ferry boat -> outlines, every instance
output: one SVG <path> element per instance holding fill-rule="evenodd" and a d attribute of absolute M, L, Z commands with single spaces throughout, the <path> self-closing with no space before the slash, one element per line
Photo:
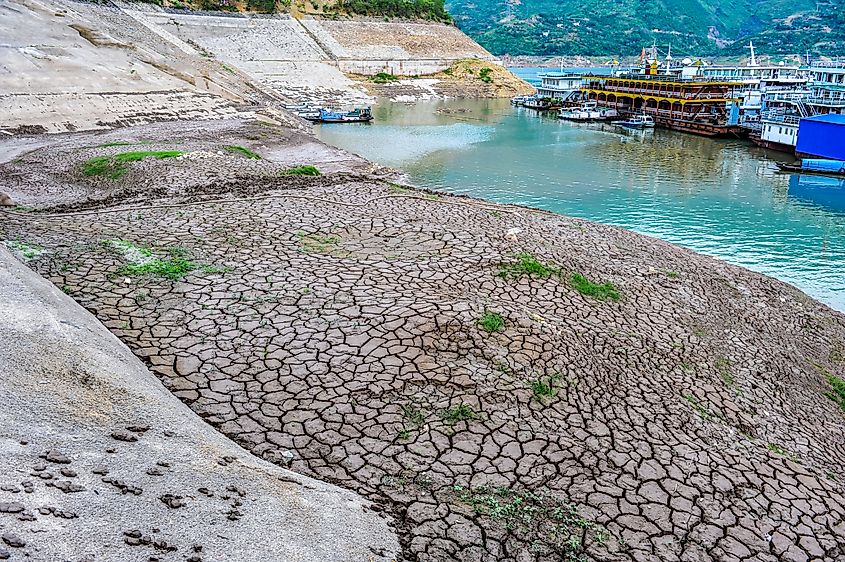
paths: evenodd
<path fill-rule="evenodd" d="M 553 110 L 559 109 L 562 105 L 562 101 L 556 98 L 533 97 L 522 104 L 524 107 L 540 111 Z"/>
<path fill-rule="evenodd" d="M 654 128 L 655 124 L 654 120 L 650 115 L 644 114 L 639 114 L 624 120 L 613 121 L 612 124 L 628 128 L 641 129 Z"/>
<path fill-rule="evenodd" d="M 370 107 L 364 108 L 357 108 L 351 111 L 346 112 L 330 110 L 322 108 L 319 110 L 319 114 L 315 116 L 310 113 L 303 114 L 303 117 L 313 122 L 326 123 L 353 123 L 368 122 L 373 119 Z"/>
<path fill-rule="evenodd" d="M 522 95 L 520 96 L 516 96 L 510 99 L 511 104 L 515 106 L 522 106 L 526 103 L 532 100 L 536 99 L 536 96 L 530 95 Z"/>
<path fill-rule="evenodd" d="M 742 81 L 708 77 L 699 72 L 704 63 L 696 64 L 690 59 L 683 60 L 683 66 L 674 63 L 670 52 L 666 56 L 664 62 L 658 61 L 656 45 L 648 57 L 644 48 L 639 69 L 617 72 L 609 76 L 585 76 L 583 91 L 589 100 L 595 101 L 601 106 L 613 109 L 625 116 L 645 113 L 653 118 L 656 126 L 708 136 L 721 136 L 740 137 L 748 135 L 739 125 L 738 100 L 743 85 Z"/>
<path fill-rule="evenodd" d="M 580 74 L 569 74 L 561 72 L 557 73 L 545 73 L 538 76 L 541 80 L 541 84 L 537 87 L 537 97 L 553 98 L 561 101 L 562 105 L 573 104 L 581 101 L 583 97 L 581 89 L 583 79 Z"/>

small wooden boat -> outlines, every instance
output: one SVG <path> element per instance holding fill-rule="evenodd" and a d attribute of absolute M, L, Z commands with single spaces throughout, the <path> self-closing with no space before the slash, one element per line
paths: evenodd
<path fill-rule="evenodd" d="M 511 99 L 511 104 L 515 106 L 522 106 L 526 103 L 537 98 L 535 96 L 521 95 L 523 96 L 516 96 Z"/>
<path fill-rule="evenodd" d="M 790 172 L 805 173 L 826 175 L 845 176 L 845 161 L 826 159 L 802 159 L 800 162 L 792 164 L 777 162 L 776 164 L 781 171 Z"/>
<path fill-rule="evenodd" d="M 639 114 L 624 120 L 613 121 L 612 124 L 628 128 L 641 129 L 654 128 L 655 124 L 654 118 L 646 114 Z"/>
<path fill-rule="evenodd" d="M 364 108 L 357 108 L 351 111 L 346 112 L 323 109 L 319 109 L 319 114 L 315 115 L 309 112 L 305 113 L 303 117 L 311 121 L 321 123 L 355 123 L 368 122 L 373 119 L 370 107 Z"/>

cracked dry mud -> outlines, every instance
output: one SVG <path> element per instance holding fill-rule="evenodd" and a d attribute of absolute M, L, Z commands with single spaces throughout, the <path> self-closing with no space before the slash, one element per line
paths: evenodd
<path fill-rule="evenodd" d="M 237 171 L 239 160 L 231 155 L 195 160 L 181 181 L 168 160 L 146 162 L 120 182 L 145 182 L 157 194 L 145 204 L 175 206 L 49 217 L 35 212 L 5 216 L 0 236 L 41 248 L 28 264 L 74 297 L 131 347 L 176 395 L 218 429 L 259 456 L 356 491 L 384 505 L 400 520 L 406 558 L 422 560 L 845 561 L 845 413 L 829 396 L 828 374 L 845 378 L 845 318 L 781 282 L 627 231 L 537 211 L 403 189 L 373 176 L 267 180 L 270 161 Z M 128 254 L 113 242 L 122 240 L 163 260 L 181 256 L 195 267 L 177 280 L 129 269 Z M 101 185 L 70 173 L 82 150 L 68 140 L 62 149 L 32 151 L 24 160 L 47 162 L 79 192 Z M 601 300 L 577 292 L 570 280 L 573 273 L 614 285 L 622 298 Z M 561 273 L 498 275 L 520 253 L 530 254 Z M 251 175 L 250 200 L 219 187 L 234 173 Z M 209 177 L 201 192 L 231 200 L 201 203 L 181 187 Z M 3 166 L 18 177 L 14 191 L 36 182 L 18 163 Z M 490 332 L 480 323 L 485 314 L 501 316 L 504 327 Z"/>

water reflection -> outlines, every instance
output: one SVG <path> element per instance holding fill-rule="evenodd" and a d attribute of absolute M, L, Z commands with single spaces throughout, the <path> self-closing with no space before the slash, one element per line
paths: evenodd
<path fill-rule="evenodd" d="M 576 124 L 508 105 L 507 100 L 455 100 L 413 105 L 385 103 L 374 109 L 375 123 L 371 127 L 340 126 L 320 128 L 319 135 L 328 142 L 407 172 L 417 184 L 503 201 L 526 204 L 631 229 L 692 248 L 788 281 L 841 310 L 845 310 L 845 189 L 837 179 L 834 184 L 807 177 L 778 173 L 774 160 L 791 160 L 789 156 L 760 149 L 740 140 L 719 140 L 662 130 L 631 131 L 606 124 Z"/>

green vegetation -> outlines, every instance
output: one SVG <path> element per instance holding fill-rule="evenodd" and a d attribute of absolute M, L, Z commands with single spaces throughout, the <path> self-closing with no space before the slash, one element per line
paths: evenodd
<path fill-rule="evenodd" d="M 131 276 L 153 275 L 175 281 L 180 280 L 189 273 L 201 267 L 201 266 L 188 259 L 184 250 L 177 248 L 171 248 L 168 252 L 168 256 L 164 258 L 159 258 L 151 257 L 147 260 L 140 263 L 130 263 L 121 268 L 120 273 L 124 275 Z"/>
<path fill-rule="evenodd" d="M 620 300 L 621 296 L 613 284 L 609 282 L 599 284 L 592 282 L 580 273 L 573 273 L 570 278 L 571 285 L 581 294 L 595 298 L 599 300 L 608 300 L 616 301 Z"/>
<path fill-rule="evenodd" d="M 148 158 L 163 159 L 177 157 L 185 153 L 178 151 L 137 151 L 121 153 L 110 156 L 101 156 L 92 158 L 83 163 L 81 167 L 82 173 L 86 176 L 99 176 L 114 180 L 121 178 L 128 173 L 128 168 L 126 164 L 139 161 Z"/>
<path fill-rule="evenodd" d="M 460 403 L 459 405 L 447 410 L 443 414 L 443 419 L 447 424 L 452 425 L 462 421 L 469 421 L 478 419 L 478 415 L 471 406 L 465 403 Z"/>
<path fill-rule="evenodd" d="M 401 406 L 403 418 L 406 422 L 416 427 L 421 427 L 425 422 L 425 418 L 423 412 L 413 404 L 408 404 Z"/>
<path fill-rule="evenodd" d="M 491 333 L 501 331 L 504 327 L 505 324 L 504 319 L 500 314 L 493 312 L 485 311 L 478 322 L 480 327 L 487 332 Z"/>
<path fill-rule="evenodd" d="M 714 414 L 705 406 L 693 395 L 685 392 L 682 396 L 687 402 L 691 404 L 693 408 L 700 417 L 707 421 L 711 421 L 713 419 L 719 417 Z"/>
<path fill-rule="evenodd" d="M 339 236 L 333 235 L 326 235 L 315 233 L 309 234 L 299 231 L 297 235 L 300 251 L 307 253 L 314 253 L 334 255 L 338 250 L 338 245 L 341 240 Z"/>
<path fill-rule="evenodd" d="M 502 266 L 496 276 L 504 278 L 518 278 L 525 275 L 542 278 L 548 278 L 554 275 L 560 275 L 561 271 L 560 269 L 543 263 L 529 253 L 521 253 L 516 255 L 516 261 Z"/>
<path fill-rule="evenodd" d="M 451 2 L 449 8 L 458 26 L 494 54 L 554 56 L 559 55 L 602 55 L 601 65 L 610 57 L 636 56 L 655 41 L 664 52 L 670 42 L 673 54 L 693 57 L 719 55 L 748 56 L 746 46 L 751 38 L 761 54 L 806 53 L 830 55 L 845 54 L 845 12 L 839 2 L 817 4 L 811 0 L 779 0 L 744 2 L 728 2 L 724 0 L 655 0 L 649 3 L 638 0 L 619 0 L 612 2 L 586 3 L 575 0 L 533 0 L 529 2 Z"/>
<path fill-rule="evenodd" d="M 231 153 L 238 154 L 245 157 L 249 159 L 253 159 L 260 160 L 261 156 L 251 150 L 241 146 L 235 145 L 228 145 L 224 147 L 226 151 Z"/>
<path fill-rule="evenodd" d="M 444 22 L 451 22 L 451 16 L 445 11 L 444 0 L 342 0 L 342 6 L 348 13 L 371 16 L 382 16 L 390 18 L 423 19 Z"/>
<path fill-rule="evenodd" d="M 27 261 L 34 259 L 43 253 L 44 249 L 40 246 L 35 244 L 14 240 L 12 241 L 5 241 L 5 244 L 10 250 L 19 254 Z"/>
<path fill-rule="evenodd" d="M 796 463 L 800 463 L 800 459 L 794 454 L 777 444 L 773 443 L 767 443 L 767 449 L 772 452 L 778 455 L 786 458 Z"/>
<path fill-rule="evenodd" d="M 302 165 L 296 167 L 288 168 L 282 172 L 282 175 L 289 175 L 312 176 L 318 176 L 322 175 L 320 171 L 315 167 L 311 165 Z"/>
<path fill-rule="evenodd" d="M 483 82 L 488 83 L 492 83 L 493 81 L 492 73 L 492 69 L 488 67 L 480 68 L 479 75 L 479 79 Z"/>
<path fill-rule="evenodd" d="M 731 362 L 726 358 L 720 357 L 716 359 L 715 366 L 717 372 L 727 387 L 732 388 L 735 386 L 735 378 L 731 370 Z"/>
<path fill-rule="evenodd" d="M 845 380 L 835 375 L 826 372 L 826 378 L 831 387 L 830 391 L 826 392 L 826 396 L 835 402 L 845 411 Z"/>
<path fill-rule="evenodd" d="M 531 386 L 534 398 L 540 401 L 544 398 L 557 396 L 556 395 L 558 391 L 555 385 L 560 379 L 561 375 L 556 373 L 556 374 L 546 377 L 541 378 L 531 382 Z"/>
<path fill-rule="evenodd" d="M 585 560 L 583 554 L 585 547 L 592 544 L 602 548 L 614 537 L 610 531 L 594 521 L 580 515 L 575 505 L 539 491 L 519 490 L 501 487 L 480 486 L 476 487 L 452 486 L 451 490 L 457 501 L 470 507 L 477 516 L 486 517 L 500 524 L 526 542 L 530 542 L 535 554 L 555 554 L 554 558 L 567 562 L 579 562 Z"/>
<path fill-rule="evenodd" d="M 400 80 L 398 77 L 392 74 L 384 72 L 379 72 L 370 78 L 371 81 L 377 84 L 385 84 L 393 82 Z"/>

